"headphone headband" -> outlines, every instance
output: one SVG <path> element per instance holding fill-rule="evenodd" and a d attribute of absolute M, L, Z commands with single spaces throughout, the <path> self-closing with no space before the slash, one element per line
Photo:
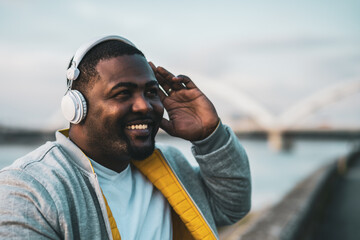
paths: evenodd
<path fill-rule="evenodd" d="M 83 58 L 86 54 L 89 51 L 95 46 L 100 43 L 109 40 L 115 40 L 123 42 L 130 45 L 134 47 L 136 47 L 132 42 L 125 38 L 120 36 L 114 35 L 108 35 L 106 36 L 98 37 L 84 44 L 76 51 L 74 56 L 72 60 L 70 68 L 67 71 L 67 79 L 71 81 L 70 86 L 67 87 L 71 89 L 72 81 L 76 80 L 80 73 L 78 69 L 78 67 Z"/>

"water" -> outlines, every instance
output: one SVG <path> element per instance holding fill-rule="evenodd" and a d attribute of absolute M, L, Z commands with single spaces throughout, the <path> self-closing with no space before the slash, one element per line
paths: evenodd
<path fill-rule="evenodd" d="M 0 144 L 0 169 L 11 164 L 14 160 L 30 152 L 40 145 L 30 145 L 32 144 L 26 145 L 4 145 Z"/>
<path fill-rule="evenodd" d="M 269 149 L 266 141 L 262 140 L 239 139 L 247 152 L 249 159 L 252 177 L 252 209 L 255 210 L 272 205 L 278 201 L 300 181 L 321 166 L 347 154 L 354 147 L 355 143 L 343 140 L 294 140 L 292 151 L 284 152 L 275 152 Z M 0 168 L 9 165 L 17 158 L 35 149 L 39 145 L 0 145 Z M 190 148 L 191 144 L 181 139 L 164 136 L 159 136 L 156 140 L 160 143 L 164 143 L 172 145 L 180 149 L 193 165 L 196 163 L 192 156 Z"/>
<path fill-rule="evenodd" d="M 329 141 L 299 140 L 294 142 L 293 148 L 291 152 L 274 152 L 269 149 L 266 142 L 252 141 L 243 140 L 242 142 L 248 154 L 250 163 L 253 183 L 253 209 L 257 209 L 269 206 L 277 202 L 299 182 L 320 167 L 327 163 L 332 162 L 337 158 L 344 156 L 350 152 L 354 147 L 354 143 L 346 141 Z"/>
<path fill-rule="evenodd" d="M 259 140 L 239 139 L 246 150 L 249 160 L 252 178 L 252 209 L 257 210 L 267 207 L 277 202 L 298 183 L 310 174 L 323 165 L 333 161 L 337 158 L 347 155 L 353 149 L 356 144 L 354 141 L 338 140 L 294 140 L 291 151 L 279 152 L 275 152 L 268 147 L 268 143 L 264 140 Z M 180 149 L 189 160 L 194 164 L 196 164 L 190 150 L 191 144 L 183 140 L 175 138 L 164 137 L 158 139 L 158 142 L 167 142 Z"/>

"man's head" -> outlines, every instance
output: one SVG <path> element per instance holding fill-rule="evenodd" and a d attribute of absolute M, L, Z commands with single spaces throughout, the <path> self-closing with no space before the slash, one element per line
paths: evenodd
<path fill-rule="evenodd" d="M 120 40 L 107 40 L 102 42 L 101 42 L 94 46 L 88 51 L 86 53 L 79 63 L 77 68 L 79 69 L 80 73 L 72 85 L 72 89 L 76 89 L 82 93 L 85 93 L 94 83 L 99 76 L 95 68 L 97 64 L 100 60 L 104 60 L 119 56 L 130 55 L 138 54 L 145 57 L 143 53 L 138 49 L 134 46 L 126 43 Z M 69 64 L 68 69 L 71 67 L 74 58 L 72 58 Z"/>
<path fill-rule="evenodd" d="M 79 124 L 70 126 L 70 138 L 90 157 L 104 165 L 115 170 L 125 162 L 131 159 L 144 159 L 154 151 L 154 141 L 163 113 L 163 107 L 158 94 L 158 84 L 152 70 L 144 56 L 138 49 L 123 42 L 115 40 L 111 40 L 100 43 L 92 48 L 84 57 L 79 65 L 80 74 L 73 84 L 73 88 L 83 93 L 88 106 L 88 113 L 85 119 Z"/>

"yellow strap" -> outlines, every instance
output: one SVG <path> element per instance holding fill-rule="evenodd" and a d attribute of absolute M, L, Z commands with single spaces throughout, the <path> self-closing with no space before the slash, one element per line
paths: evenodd
<path fill-rule="evenodd" d="M 121 240 L 121 237 L 118 229 L 117 226 L 116 222 L 113 216 L 110 208 L 107 202 L 105 195 L 103 193 L 103 197 L 105 202 L 107 212 L 110 225 L 112 233 L 112 236 L 114 240 Z"/>
<path fill-rule="evenodd" d="M 216 237 L 211 230 L 210 226 L 206 222 L 197 208 L 180 183 L 163 157 L 159 150 L 155 150 L 153 154 L 145 160 L 132 162 L 153 184 L 156 188 L 160 190 L 165 197 L 187 227 L 194 239 L 216 239 Z"/>
<path fill-rule="evenodd" d="M 68 129 L 63 129 L 59 130 L 60 133 L 64 135 L 64 136 L 68 138 L 69 136 L 69 129 L 67 128 Z"/>

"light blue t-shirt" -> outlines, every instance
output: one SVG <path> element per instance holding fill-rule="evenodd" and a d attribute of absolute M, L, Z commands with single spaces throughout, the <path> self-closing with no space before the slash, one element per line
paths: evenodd
<path fill-rule="evenodd" d="M 137 170 L 131 163 L 126 169 L 119 173 L 105 167 L 92 160 L 91 161 L 94 169 L 99 181 L 100 186 L 106 198 L 116 222 L 118 229 L 123 240 L 148 239 L 172 239 L 171 208 L 164 196 L 154 187 L 152 183 Z"/>

